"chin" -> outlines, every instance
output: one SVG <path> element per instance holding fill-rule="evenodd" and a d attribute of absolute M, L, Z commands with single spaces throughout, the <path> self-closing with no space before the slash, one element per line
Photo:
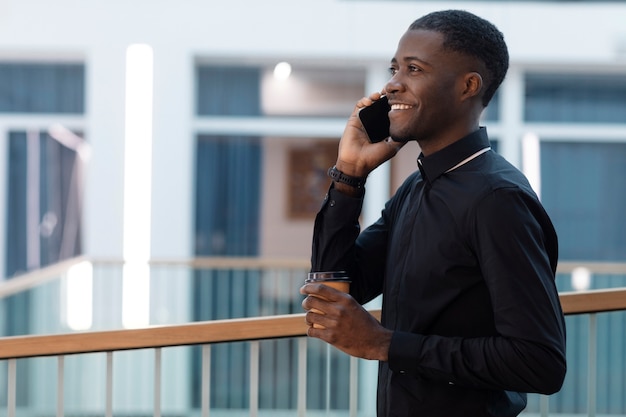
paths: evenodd
<path fill-rule="evenodd" d="M 406 143 L 415 139 L 400 137 L 390 136 L 393 141 L 395 142 L 402 143 Z"/>
<path fill-rule="evenodd" d="M 410 141 L 414 141 L 417 139 L 412 136 L 407 134 L 402 134 L 401 132 L 395 133 L 392 132 L 390 135 L 391 139 L 396 142 L 402 143 L 406 143 Z"/>
<path fill-rule="evenodd" d="M 404 143 L 417 140 L 414 134 L 407 130 L 399 130 L 397 131 L 393 129 L 390 129 L 390 136 L 394 142 Z"/>

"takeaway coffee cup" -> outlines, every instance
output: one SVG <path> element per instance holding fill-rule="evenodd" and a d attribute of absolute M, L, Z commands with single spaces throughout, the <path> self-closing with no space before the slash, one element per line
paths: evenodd
<path fill-rule="evenodd" d="M 349 293 L 349 290 L 351 281 L 346 271 L 329 271 L 327 272 L 310 272 L 306 280 L 305 279 L 305 284 L 312 283 L 320 283 L 329 286 L 345 293 Z"/>
<path fill-rule="evenodd" d="M 336 289 L 345 293 L 349 293 L 350 285 L 351 281 L 348 275 L 345 271 L 328 271 L 324 272 L 310 272 L 304 284 L 315 283 L 319 283 Z M 315 323 L 312 327 L 323 329 L 324 327 Z M 317 309 L 310 310 L 319 314 L 325 314 Z"/>

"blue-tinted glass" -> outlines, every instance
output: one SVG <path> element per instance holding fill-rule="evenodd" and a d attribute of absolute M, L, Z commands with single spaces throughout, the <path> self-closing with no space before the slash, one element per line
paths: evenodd
<path fill-rule="evenodd" d="M 0 63 L 0 113 L 45 113 L 84 114 L 85 88 L 85 77 L 84 64 L 47 64 L 25 63 Z"/>
<path fill-rule="evenodd" d="M 254 116 L 259 115 L 261 107 L 260 94 L 260 86 L 261 72 L 260 68 L 244 67 L 226 67 L 198 66 L 197 71 L 197 106 L 196 111 L 198 115 Z"/>
<path fill-rule="evenodd" d="M 482 119 L 486 121 L 498 121 L 500 118 L 499 105 L 500 97 L 499 91 L 498 89 L 488 105 L 483 112 Z"/>
<path fill-rule="evenodd" d="M 258 138 L 251 137 L 219 136 L 199 135 L 196 150 L 196 181 L 195 254 L 201 256 L 253 256 L 258 255 L 260 198 L 261 146 Z"/>
<path fill-rule="evenodd" d="M 626 143 L 541 142 L 542 200 L 555 225 L 560 240 L 560 260 L 617 261 L 626 261 L 626 190 L 624 186 L 626 175 Z"/>
<path fill-rule="evenodd" d="M 499 148 L 499 139 L 495 138 L 490 138 L 490 145 L 493 151 L 497 153 Z"/>
<path fill-rule="evenodd" d="M 575 75 L 553 74 L 527 74 L 526 79 L 525 106 L 525 120 L 532 122 L 612 123 L 626 123 L 626 75 Z"/>
<path fill-rule="evenodd" d="M 79 255 L 82 251 L 81 234 L 82 236 L 79 202 L 75 197 L 81 193 L 77 188 L 76 171 L 77 156 L 75 152 L 63 146 L 44 132 L 40 133 L 38 139 L 29 140 L 27 132 L 11 130 L 8 134 L 7 206 L 5 229 L 6 235 L 2 237 L 6 243 L 4 276 L 8 279 L 32 269 L 52 264 Z M 21 335 L 30 333 L 33 321 L 32 313 L 33 303 L 32 294 L 24 292 L 6 299 L 4 306 L 0 305 L 5 314 L 0 315 L 0 335 Z M 27 168 L 34 162 L 37 167 L 39 189 L 31 189 L 28 182 L 29 172 Z M 29 204 L 29 195 L 35 195 L 37 202 L 34 207 Z M 30 218 L 28 208 L 35 209 L 35 218 Z M 28 249 L 33 247 L 39 248 L 35 257 Z M 28 233 L 34 229 L 36 234 Z"/>

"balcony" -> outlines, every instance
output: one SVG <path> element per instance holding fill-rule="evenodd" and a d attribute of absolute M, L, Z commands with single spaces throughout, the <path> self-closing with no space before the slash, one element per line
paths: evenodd
<path fill-rule="evenodd" d="M 299 415 L 374 416 L 376 363 L 349 357 L 316 339 L 307 339 L 298 290 L 308 269 L 307 260 L 278 260 L 223 258 L 152 261 L 148 279 L 129 301 L 122 261 L 79 258 L 0 283 L 0 304 L 5 332 L 0 340 L 0 415 L 8 416 L 228 416 Z M 568 327 L 568 373 L 562 391 L 552 396 L 530 395 L 525 416 L 626 415 L 626 360 L 626 264 L 560 263 L 557 279 Z M 127 329 L 134 313 L 149 318 L 149 326 Z M 374 315 L 380 314 L 374 301 L 369 307 Z"/>

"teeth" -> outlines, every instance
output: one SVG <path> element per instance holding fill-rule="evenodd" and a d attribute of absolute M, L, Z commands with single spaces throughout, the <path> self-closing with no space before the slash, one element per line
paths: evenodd
<path fill-rule="evenodd" d="M 412 108 L 414 106 L 403 104 L 393 104 L 391 107 L 392 110 L 404 110 Z"/>

